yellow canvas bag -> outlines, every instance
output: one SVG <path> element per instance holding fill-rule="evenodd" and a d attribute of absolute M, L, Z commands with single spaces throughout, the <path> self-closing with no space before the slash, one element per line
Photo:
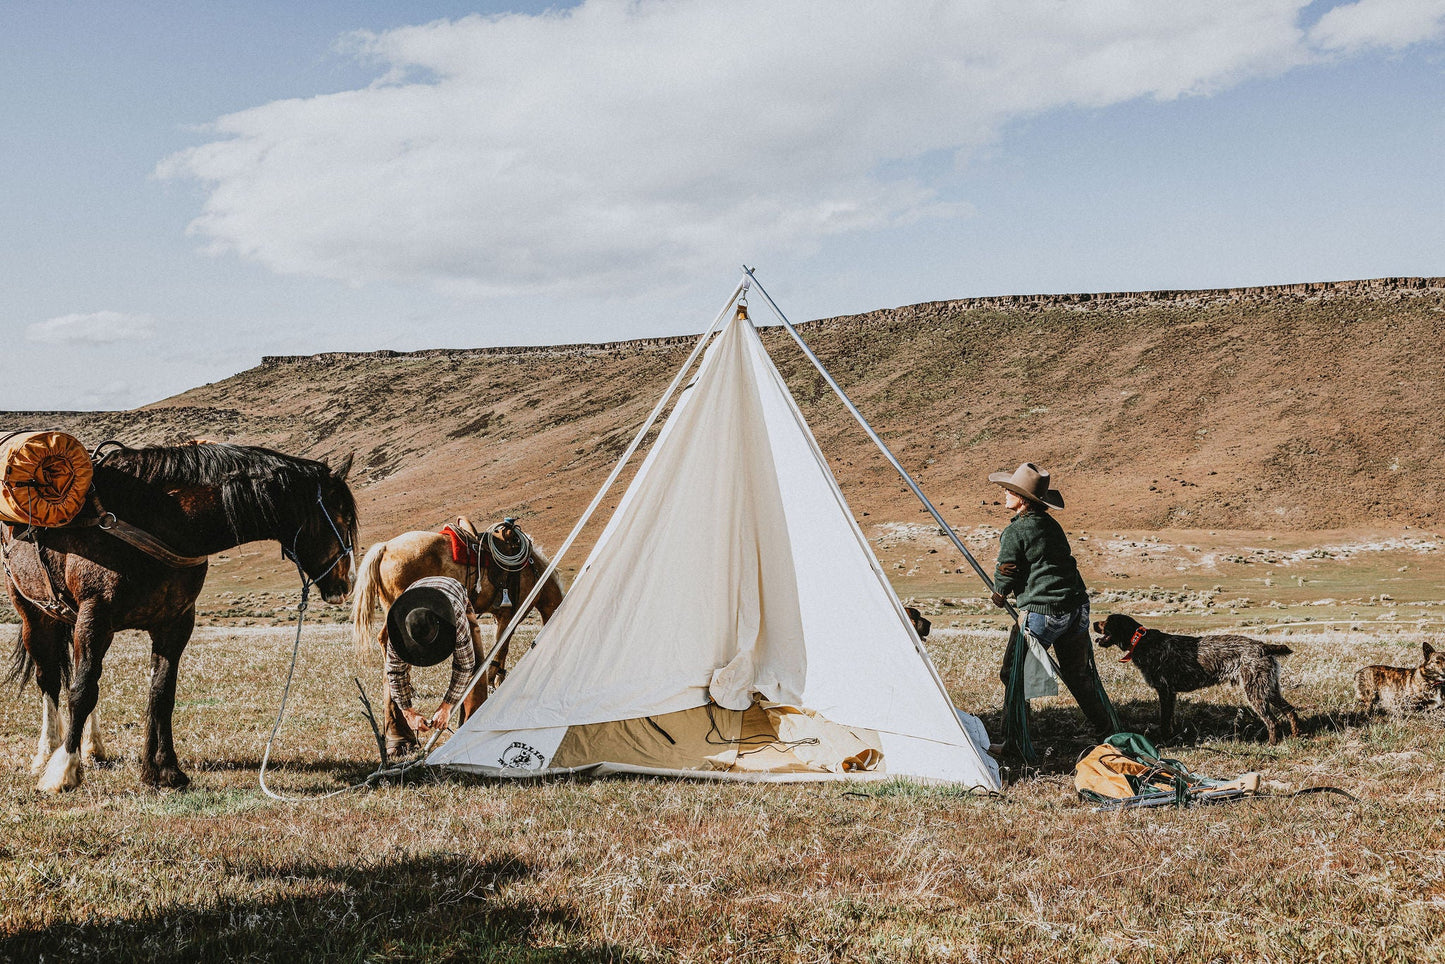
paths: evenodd
<path fill-rule="evenodd" d="M 74 519 L 84 506 L 93 475 L 93 466 L 88 452 L 76 438 L 61 432 L 18 432 L 0 438 L 0 520 L 16 524 L 56 527 L 65 525 Z"/>

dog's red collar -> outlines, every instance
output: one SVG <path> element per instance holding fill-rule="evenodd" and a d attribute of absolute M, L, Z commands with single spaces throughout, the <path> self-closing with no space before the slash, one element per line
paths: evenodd
<path fill-rule="evenodd" d="M 1133 635 L 1128 649 L 1125 654 L 1119 661 L 1124 662 L 1131 661 L 1133 652 L 1143 638 L 1147 631 L 1144 627 L 1140 627 Z"/>

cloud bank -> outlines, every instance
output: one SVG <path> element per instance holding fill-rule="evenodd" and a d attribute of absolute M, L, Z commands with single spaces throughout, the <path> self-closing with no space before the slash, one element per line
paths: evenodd
<path fill-rule="evenodd" d="M 345 38 L 346 52 L 376 66 L 377 80 L 364 89 L 266 104 L 217 119 L 211 141 L 169 157 L 156 170 L 161 177 L 195 179 L 207 190 L 203 210 L 190 227 L 212 252 L 249 258 L 281 273 L 324 277 L 355 284 L 382 281 L 420 284 L 461 296 L 531 293 L 594 294 L 685 277 L 738 259 L 812 245 L 829 236 L 967 214 L 921 171 L 958 166 L 1017 119 L 1049 111 L 1210 94 L 1241 82 L 1372 47 L 1395 49 L 1442 36 L 1445 1 L 1365 0 L 1330 10 L 1311 27 L 1304 0 L 1219 0 L 1197 4 L 1161 4 L 1154 0 L 993 0 L 878 3 L 874 0 L 591 0 L 576 9 L 533 16 L 473 17 Z"/>
<path fill-rule="evenodd" d="M 148 316 L 106 310 L 92 313 L 78 313 L 55 317 L 28 325 L 24 334 L 27 341 L 45 344 L 79 345 L 88 344 L 104 344 L 128 341 L 142 341 L 154 337 L 156 330 L 156 320 Z"/>

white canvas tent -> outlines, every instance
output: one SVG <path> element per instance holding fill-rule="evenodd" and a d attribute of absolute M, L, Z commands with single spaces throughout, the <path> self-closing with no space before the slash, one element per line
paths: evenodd
<path fill-rule="evenodd" d="M 749 320 L 740 317 L 713 342 L 557 612 L 499 689 L 427 762 L 495 775 L 522 776 L 580 770 L 768 780 L 914 778 L 998 789 L 999 777 L 981 723 L 955 711 L 896 594 L 887 581 L 798 409 Z"/>

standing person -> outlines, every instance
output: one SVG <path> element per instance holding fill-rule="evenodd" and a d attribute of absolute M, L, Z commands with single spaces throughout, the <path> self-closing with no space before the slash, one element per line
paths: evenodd
<path fill-rule="evenodd" d="M 1090 609 L 1087 591 L 1063 529 L 1050 513 L 1050 508 L 1064 508 L 1062 493 L 1050 487 L 1050 473 L 1026 462 L 1012 472 L 995 472 L 987 478 L 1005 489 L 1005 506 L 1014 516 L 1001 534 L 993 604 L 1004 608 L 1007 596 L 1014 595 L 1022 629 L 1046 648 L 1053 648 L 1061 677 L 1101 741 L 1118 729 L 1094 664 L 1090 631 Z M 1001 675 L 1007 685 L 1013 648 L 1007 650 Z"/>
<path fill-rule="evenodd" d="M 418 735 L 426 729 L 444 730 L 481 657 L 480 630 L 463 587 L 455 578 L 434 575 L 416 581 L 397 597 L 387 612 L 385 660 L 387 741 L 389 754 L 401 751 L 416 743 Z M 410 667 L 435 665 L 452 656 L 452 671 L 449 686 L 436 712 L 428 719 L 412 707 L 414 696 L 410 676 Z M 474 691 L 465 708 L 470 713 L 481 701 Z"/>

